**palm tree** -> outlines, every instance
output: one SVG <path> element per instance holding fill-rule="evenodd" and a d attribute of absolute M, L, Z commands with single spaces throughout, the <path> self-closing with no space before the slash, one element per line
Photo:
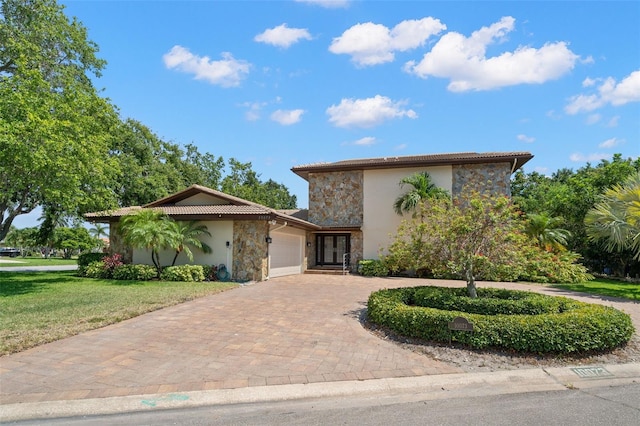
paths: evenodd
<path fill-rule="evenodd" d="M 397 198 L 394 204 L 394 211 L 399 215 L 410 212 L 414 212 L 420 203 L 425 200 L 431 198 L 442 199 L 451 197 L 447 191 L 436 186 L 427 172 L 418 172 L 402 179 L 399 183 L 400 186 L 410 185 L 412 189 Z"/>
<path fill-rule="evenodd" d="M 540 247 L 548 251 L 554 251 L 552 250 L 562 251 L 566 250 L 567 239 L 571 237 L 571 232 L 560 227 L 563 223 L 563 219 L 559 217 L 551 217 L 544 213 L 538 214 L 529 214 L 527 217 L 527 222 L 525 226 L 525 230 L 526 234 L 533 238 Z"/>
<path fill-rule="evenodd" d="M 103 237 L 108 237 L 108 227 L 100 223 L 95 223 L 93 227 L 89 229 L 89 231 L 90 235 L 94 237 L 99 239 Z"/>
<path fill-rule="evenodd" d="M 152 209 L 142 209 L 134 213 L 123 216 L 120 220 L 119 228 L 124 242 L 133 248 L 150 250 L 152 261 L 157 270 L 159 276 L 162 268 L 160 264 L 159 251 L 173 246 L 173 239 L 174 231 L 172 219 L 160 210 Z"/>
<path fill-rule="evenodd" d="M 593 241 L 604 241 L 606 250 L 611 251 L 621 251 L 629 248 L 634 254 L 634 259 L 640 260 L 640 171 L 626 179 L 622 185 L 617 185 L 605 191 L 600 200 L 586 215 L 585 220 L 587 235 Z"/>
<path fill-rule="evenodd" d="M 212 253 L 212 248 L 198 238 L 204 235 L 211 236 L 211 234 L 205 225 L 198 225 L 198 221 L 192 221 L 188 222 L 171 222 L 172 232 L 172 236 L 171 247 L 175 249 L 176 252 L 171 266 L 175 265 L 176 260 L 180 253 L 184 252 L 192 263 L 193 261 L 193 254 L 189 247 L 189 245 L 193 246 L 201 250 L 205 253 Z"/>

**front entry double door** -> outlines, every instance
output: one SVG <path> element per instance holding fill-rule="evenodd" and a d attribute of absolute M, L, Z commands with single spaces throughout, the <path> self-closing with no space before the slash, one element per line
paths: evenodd
<path fill-rule="evenodd" d="M 317 234 L 316 239 L 316 264 L 321 266 L 326 265 L 342 265 L 345 259 L 345 255 L 350 253 L 350 234 Z M 349 256 L 346 256 L 347 264 L 349 261 Z"/>

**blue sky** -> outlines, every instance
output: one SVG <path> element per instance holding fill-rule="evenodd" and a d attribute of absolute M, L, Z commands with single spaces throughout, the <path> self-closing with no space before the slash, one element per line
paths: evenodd
<path fill-rule="evenodd" d="M 194 143 L 204 152 L 250 162 L 261 177 L 284 183 L 298 198 L 300 207 L 307 207 L 307 183 L 289 170 L 294 165 L 357 158 L 453 152 L 530 151 L 535 157 L 523 169 L 549 174 L 563 167 L 575 169 L 618 153 L 635 158 L 640 155 L 640 1 L 527 2 L 325 1 L 63 1 L 68 16 L 76 16 L 88 29 L 89 37 L 101 47 L 99 55 L 109 63 L 96 84 L 119 108 L 122 116 L 140 120 L 163 139 L 181 144 Z"/>

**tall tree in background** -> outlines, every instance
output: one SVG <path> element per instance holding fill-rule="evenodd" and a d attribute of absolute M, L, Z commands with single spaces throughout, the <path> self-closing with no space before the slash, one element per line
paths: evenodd
<path fill-rule="evenodd" d="M 110 130 L 118 120 L 113 105 L 99 96 L 91 81 L 91 75 L 98 76 L 106 63 L 96 56 L 98 49 L 96 44 L 88 40 L 86 30 L 76 19 L 68 19 L 63 12 L 63 8 L 53 0 L 3 0 L 0 8 L 0 240 L 7 234 L 14 219 L 19 215 L 29 213 L 38 206 L 55 206 L 65 213 L 76 214 L 89 210 L 101 209 L 116 203 L 108 184 L 118 166 L 109 156 Z"/>
<path fill-rule="evenodd" d="M 271 180 L 263 182 L 259 179 L 260 175 L 253 170 L 250 162 L 244 163 L 232 158 L 229 161 L 230 172 L 222 179 L 220 190 L 228 194 L 232 195 L 257 203 L 276 209 L 291 209 L 296 208 L 297 200 L 295 195 L 291 195 L 286 187 Z"/>
<path fill-rule="evenodd" d="M 544 214 L 550 217 L 562 218 L 564 228 L 571 233 L 566 245 L 568 249 L 581 255 L 585 264 L 594 272 L 602 272 L 603 268 L 608 266 L 621 273 L 628 264 L 635 269 L 636 273 L 640 272 L 640 262 L 633 262 L 633 255 L 629 250 L 609 253 L 602 249 L 601 244 L 588 238 L 584 221 L 587 213 L 596 203 L 601 195 L 608 189 L 623 182 L 630 176 L 640 171 L 640 159 L 623 159 L 620 154 L 615 154 L 611 160 L 603 160 L 595 166 L 588 164 L 575 171 L 568 169 L 561 169 L 549 176 L 534 172 L 527 174 L 520 170 L 514 174 L 511 184 L 512 200 L 525 214 Z"/>

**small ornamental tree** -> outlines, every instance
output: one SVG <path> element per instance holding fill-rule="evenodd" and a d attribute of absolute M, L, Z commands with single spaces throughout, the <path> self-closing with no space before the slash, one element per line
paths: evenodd
<path fill-rule="evenodd" d="M 507 197 L 474 193 L 468 197 L 458 197 L 452 201 L 445 198 L 435 198 L 426 200 L 420 207 L 419 214 L 401 224 L 396 239 L 389 249 L 389 255 L 384 259 L 393 270 L 427 270 L 437 275 L 453 275 L 466 280 L 468 293 L 474 299 L 477 295 L 475 280 L 476 273 L 490 265 L 499 265 L 503 270 L 503 275 L 511 270 L 510 275 L 515 279 L 519 274 L 519 253 L 521 244 L 527 244 L 528 240 L 522 231 L 522 221 Z"/>

